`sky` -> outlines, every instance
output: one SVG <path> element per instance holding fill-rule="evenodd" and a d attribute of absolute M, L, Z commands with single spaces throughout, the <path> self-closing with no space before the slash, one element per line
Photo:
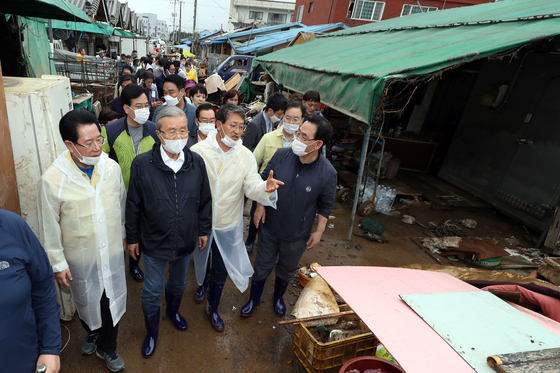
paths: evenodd
<path fill-rule="evenodd" d="M 197 0 L 197 20 L 196 31 L 198 32 L 207 29 L 211 31 L 220 29 L 222 24 L 225 30 L 228 22 L 229 14 L 230 0 Z M 158 20 L 166 20 L 170 32 L 173 24 L 173 19 L 172 14 L 174 10 L 174 0 L 128 0 L 128 7 L 137 13 L 154 13 L 158 15 Z M 194 5 L 194 0 L 186 0 L 182 2 L 182 9 L 181 24 L 183 32 L 192 32 L 193 25 Z M 176 1 L 177 25 L 179 21 L 179 0 Z M 285 0 L 283 1 L 295 2 L 295 0 Z M 127 0 L 119 0 L 124 4 Z"/>

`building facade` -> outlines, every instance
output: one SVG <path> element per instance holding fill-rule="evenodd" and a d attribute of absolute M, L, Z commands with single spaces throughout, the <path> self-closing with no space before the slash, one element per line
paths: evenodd
<path fill-rule="evenodd" d="M 139 16 L 143 21 L 143 29 L 144 35 L 148 35 L 151 39 L 157 37 L 157 33 L 158 23 L 157 14 L 151 13 L 140 13 Z"/>
<path fill-rule="evenodd" d="M 351 27 L 416 13 L 435 11 L 445 9 L 494 2 L 494 0 L 432 0 L 428 1 L 424 0 L 415 1 L 411 0 L 387 0 L 383 1 L 361 0 L 296 0 L 294 22 L 301 22 L 306 25 L 315 25 L 342 22 Z"/>
<path fill-rule="evenodd" d="M 291 23 L 294 15 L 295 3 L 291 2 L 260 0 L 231 0 L 230 7 L 230 12 L 228 28 L 230 31 L 246 25 L 271 25 L 269 26 Z"/>

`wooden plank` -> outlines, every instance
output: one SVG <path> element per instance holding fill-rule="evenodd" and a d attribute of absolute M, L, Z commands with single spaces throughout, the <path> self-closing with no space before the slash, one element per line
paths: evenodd
<path fill-rule="evenodd" d="M 507 304 L 489 292 L 466 292 L 462 293 L 401 295 L 401 298 L 461 356 L 479 373 L 494 373 L 486 361 L 487 356 L 560 347 L 560 337 Z"/>
<path fill-rule="evenodd" d="M 228 91 L 235 88 L 238 83 L 241 79 L 241 75 L 238 73 L 236 73 L 229 79 L 224 83 L 226 88 Z"/>
<path fill-rule="evenodd" d="M 560 206 L 555 208 L 556 209 L 549 232 L 546 238 L 544 245 L 546 247 L 553 250 L 557 250 L 559 248 L 560 238 L 560 216 L 559 212 L 560 210 Z"/>
<path fill-rule="evenodd" d="M 0 208 L 11 211 L 21 215 L 19 196 L 17 186 L 15 167 L 7 113 L 6 101 L 2 70 L 0 64 L 0 152 Z"/>

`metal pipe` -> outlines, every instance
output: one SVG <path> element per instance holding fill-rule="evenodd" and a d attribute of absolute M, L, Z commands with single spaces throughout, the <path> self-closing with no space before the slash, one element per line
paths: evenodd
<path fill-rule="evenodd" d="M 350 225 L 347 238 L 348 241 L 351 241 L 352 234 L 356 211 L 357 211 L 358 199 L 359 192 L 361 185 L 365 166 L 365 162 L 367 155 L 368 146 L 371 133 L 371 125 L 368 125 L 365 134 L 363 142 L 361 157 L 360 162 L 360 167 L 357 180 L 355 196 L 353 203 L 353 207 L 352 209 Z"/>

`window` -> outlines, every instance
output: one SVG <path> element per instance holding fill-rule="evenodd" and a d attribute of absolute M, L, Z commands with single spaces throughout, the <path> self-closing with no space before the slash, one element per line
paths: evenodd
<path fill-rule="evenodd" d="M 308 12 L 311 13 L 313 10 L 314 6 L 314 2 L 311 2 L 309 8 Z"/>
<path fill-rule="evenodd" d="M 361 0 L 357 0 L 355 3 L 352 15 L 352 19 L 356 19 L 372 21 L 379 21 L 381 20 L 385 5 L 386 2 Z"/>
<path fill-rule="evenodd" d="M 251 11 L 249 13 L 249 18 L 251 19 L 262 20 L 263 18 L 263 12 L 259 12 Z"/>
<path fill-rule="evenodd" d="M 436 7 L 422 6 L 405 4 L 402 9 L 401 16 L 402 16 L 419 13 L 424 13 L 429 12 L 436 11 L 439 9 Z"/>
<path fill-rule="evenodd" d="M 278 24 L 282 24 L 286 23 L 287 16 L 286 14 L 268 13 L 268 23 L 273 25 Z"/>
<path fill-rule="evenodd" d="M 298 7 L 297 16 L 296 22 L 302 22 L 302 18 L 304 10 L 304 5 L 302 5 Z"/>

